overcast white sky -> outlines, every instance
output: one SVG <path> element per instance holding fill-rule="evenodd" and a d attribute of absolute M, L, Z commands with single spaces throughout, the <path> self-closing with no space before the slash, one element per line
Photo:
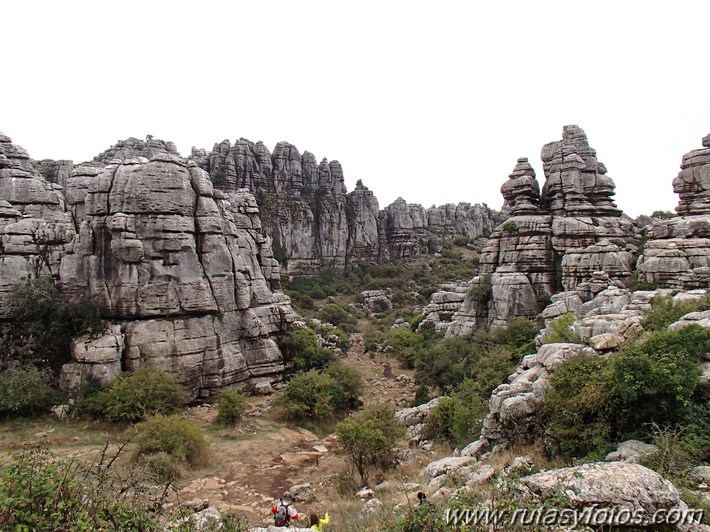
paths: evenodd
<path fill-rule="evenodd" d="M 0 129 L 28 151 L 33 158 L 88 160 L 121 138 L 150 135 L 175 142 L 184 156 L 193 145 L 210 149 L 216 141 L 241 138 L 263 141 L 271 150 L 280 139 L 343 165 L 348 191 L 359 178 L 376 194 L 382 208 L 400 196 L 411 203 L 484 202 L 497 209 L 503 204 L 499 190 L 520 155 L 529 157 L 543 185 L 540 149 L 544 143 L 559 139 L 564 124 L 580 124 L 617 185 L 616 204 L 632 216 L 658 209 L 673 210 L 678 202 L 671 185 L 684 153 L 701 147 L 701 138 L 710 132 L 709 1 L 580 2 L 368 1 L 164 1 L 75 2 L 3 1 L 3 66 L 0 87 Z"/>

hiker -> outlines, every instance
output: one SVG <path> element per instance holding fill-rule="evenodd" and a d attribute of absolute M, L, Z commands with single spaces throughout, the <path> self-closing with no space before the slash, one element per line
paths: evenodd
<path fill-rule="evenodd" d="M 433 506 L 431 502 L 427 500 L 426 495 L 424 492 L 421 491 L 417 493 L 417 497 L 419 500 L 419 505 L 422 506 Z"/>
<path fill-rule="evenodd" d="M 330 521 L 329 514 L 326 512 L 323 519 L 320 519 L 317 514 L 310 514 L 310 529 L 316 530 L 322 532 L 323 528 L 323 525 L 328 524 Z"/>
<path fill-rule="evenodd" d="M 298 512 L 291 504 L 293 499 L 292 494 L 288 491 L 286 491 L 279 503 L 271 508 L 271 510 L 274 515 L 275 527 L 284 527 L 289 526 L 291 520 L 298 520 Z"/>

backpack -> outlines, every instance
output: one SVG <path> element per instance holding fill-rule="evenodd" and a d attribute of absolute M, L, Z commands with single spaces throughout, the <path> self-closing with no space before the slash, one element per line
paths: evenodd
<path fill-rule="evenodd" d="M 275 526 L 285 526 L 289 523 L 290 519 L 289 513 L 288 511 L 289 505 L 280 502 L 276 509 L 274 518 L 275 522 Z"/>

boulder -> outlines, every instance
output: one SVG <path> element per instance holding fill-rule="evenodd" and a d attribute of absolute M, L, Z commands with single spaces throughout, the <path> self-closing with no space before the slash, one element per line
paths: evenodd
<path fill-rule="evenodd" d="M 611 462 L 609 463 L 593 463 L 539 473 L 519 479 L 518 488 L 525 499 L 534 504 L 541 504 L 548 500 L 561 496 L 565 496 L 573 508 L 582 509 L 592 507 L 609 510 L 605 515 L 609 516 L 617 515 L 623 510 L 639 517 L 639 526 L 651 526 L 654 513 L 659 510 L 682 509 L 682 503 L 678 489 L 671 483 L 655 472 L 638 464 L 623 462 Z M 612 521 L 596 524 L 614 524 Z"/>

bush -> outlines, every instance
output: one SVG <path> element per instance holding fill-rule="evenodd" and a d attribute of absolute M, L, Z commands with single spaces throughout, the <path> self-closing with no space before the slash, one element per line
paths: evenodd
<path fill-rule="evenodd" d="M 107 457 L 104 450 L 90 466 L 74 459 L 67 460 L 38 449 L 30 449 L 11 455 L 0 464 L 0 529 L 21 531 L 88 530 L 156 530 L 160 528 L 159 517 L 154 511 L 164 503 L 165 487 L 152 487 L 133 472 L 128 475 L 111 474 L 116 458 Z"/>
<path fill-rule="evenodd" d="M 158 414 L 170 414 L 181 408 L 187 403 L 188 394 L 184 387 L 180 385 L 174 377 L 164 373 L 148 365 L 142 365 L 134 372 L 128 372 L 118 375 L 106 390 L 99 392 L 93 402 L 94 410 L 113 422 L 135 422 L 144 420 L 150 416 Z"/>
<path fill-rule="evenodd" d="M 343 388 L 348 399 L 351 402 L 363 393 L 363 386 L 362 377 L 359 371 L 355 368 L 344 364 L 340 362 L 334 362 L 326 368 L 325 373 L 334 379 L 333 380 Z"/>
<path fill-rule="evenodd" d="M 51 407 L 59 403 L 62 395 L 50 385 L 52 375 L 49 369 L 39 369 L 32 365 L 25 365 L 20 367 L 3 371 L 0 375 L 0 415 L 11 416 L 28 416 L 42 414 L 48 412 Z"/>
<path fill-rule="evenodd" d="M 174 459 L 179 463 L 194 466 L 204 461 L 208 443 L 200 431 L 199 427 L 194 421 L 175 415 L 167 416 L 157 415 L 138 425 L 138 453 L 141 457 L 160 453 L 164 453 Z"/>
<path fill-rule="evenodd" d="M 504 223 L 502 227 L 503 231 L 510 233 L 517 232 L 519 228 L 516 222 L 512 220 L 509 220 Z"/>
<path fill-rule="evenodd" d="M 498 328 L 493 331 L 491 337 L 491 341 L 496 344 L 508 346 L 514 355 L 524 355 L 533 353 L 536 351 L 534 339 L 539 331 L 539 326 L 536 322 L 524 317 L 516 317 L 508 321 L 505 327 Z"/>
<path fill-rule="evenodd" d="M 231 388 L 222 390 L 219 395 L 218 408 L 218 412 L 216 422 L 227 425 L 234 424 L 240 420 L 246 411 L 248 404 L 247 398 L 237 390 Z"/>
<path fill-rule="evenodd" d="M 632 437 L 637 439 L 648 437 L 652 426 L 686 425 L 696 435 L 700 446 L 707 446 L 710 429 L 703 416 L 691 415 L 699 408 L 706 408 L 703 404 L 696 406 L 692 402 L 694 397 L 706 397 L 697 381 L 701 373 L 700 360 L 701 354 L 710 351 L 710 330 L 692 326 L 678 331 L 651 334 L 636 344 L 628 346 L 606 358 L 587 355 L 580 355 L 560 365 L 550 378 L 551 388 L 543 399 L 543 428 L 556 442 L 556 452 L 568 457 L 581 457 L 593 452 L 601 453 L 613 442 Z"/>
<path fill-rule="evenodd" d="M 392 348 L 394 354 L 401 364 L 407 368 L 413 368 L 419 351 L 423 346 L 425 339 L 421 334 L 414 332 L 409 329 L 396 329 L 389 330 L 386 336 L 385 343 Z"/>
<path fill-rule="evenodd" d="M 11 290 L 8 305 L 8 317 L 14 320 L 14 327 L 6 341 L 6 349 L 10 354 L 47 365 L 57 372 L 70 358 L 70 342 L 72 338 L 87 334 L 95 334 L 103 330 L 104 324 L 100 317 L 100 308 L 97 300 L 93 297 L 84 297 L 75 303 L 68 302 L 60 293 L 51 277 L 42 277 L 25 282 L 16 283 Z"/>
<path fill-rule="evenodd" d="M 325 367 L 334 360 L 333 354 L 329 351 L 322 348 L 318 345 L 317 337 L 315 331 L 309 328 L 294 329 L 279 339 L 278 344 L 283 356 L 285 363 L 289 366 L 289 371 L 307 371 L 311 369 L 321 369 Z"/>
<path fill-rule="evenodd" d="M 396 462 L 396 455 L 394 447 L 397 441 L 404 433 L 404 429 L 395 421 L 393 409 L 386 405 L 377 405 L 369 408 L 358 415 L 343 421 L 336 428 L 336 432 L 339 442 L 352 465 L 358 472 L 363 483 L 368 485 L 369 475 L 376 469 L 385 470 L 394 466 Z"/>
<path fill-rule="evenodd" d="M 477 309 L 485 309 L 492 297 L 492 290 L 491 275 L 486 275 L 480 278 L 480 283 L 471 287 L 468 292 L 468 296 L 476 305 Z"/>
<path fill-rule="evenodd" d="M 426 439 L 447 441 L 456 446 L 464 446 L 474 440 L 481 430 L 482 422 L 488 412 L 488 401 L 482 399 L 476 394 L 461 392 L 448 397 L 442 398 L 432 410 L 426 422 L 423 435 Z"/>
<path fill-rule="evenodd" d="M 672 323 L 676 321 L 686 314 L 700 310 L 707 310 L 710 306 L 710 301 L 707 297 L 699 300 L 674 302 L 671 296 L 664 297 L 660 296 L 653 299 L 651 305 L 651 309 L 642 322 L 644 329 L 648 331 L 663 331 Z"/>
<path fill-rule="evenodd" d="M 336 382 L 331 376 L 325 373 L 321 373 L 316 370 L 311 370 L 305 373 L 299 374 L 290 380 L 278 402 L 286 418 L 293 420 L 311 420 L 319 422 L 332 418 L 336 412 L 347 409 L 348 403 L 346 393 L 343 387 Z"/>
<path fill-rule="evenodd" d="M 582 343 L 581 337 L 572 328 L 572 326 L 575 322 L 576 319 L 573 313 L 567 313 L 553 320 L 548 326 L 553 330 L 545 338 L 543 344 L 559 343 Z"/>
<path fill-rule="evenodd" d="M 340 327 L 356 323 L 357 320 L 347 311 L 340 306 L 334 303 L 330 303 L 322 308 L 318 314 L 318 317 L 321 321 L 329 323 L 337 327 Z"/>

